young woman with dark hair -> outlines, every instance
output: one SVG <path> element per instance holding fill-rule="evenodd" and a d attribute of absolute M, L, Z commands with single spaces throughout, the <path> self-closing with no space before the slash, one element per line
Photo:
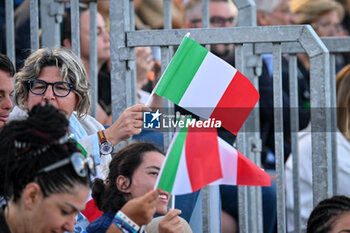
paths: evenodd
<path fill-rule="evenodd" d="M 6 125 L 0 133 L 0 194 L 5 200 L 5 205 L 0 210 L 0 232 L 53 232 L 74 231 L 75 215 L 85 207 L 85 203 L 89 195 L 90 181 L 90 173 L 94 174 L 95 166 L 92 157 L 82 154 L 75 142 L 68 139 L 67 133 L 69 124 L 67 119 L 60 111 L 53 107 L 37 105 L 30 111 L 27 119 L 14 121 Z"/>
<path fill-rule="evenodd" d="M 95 232 L 106 232 L 107 229 L 118 215 L 120 209 L 126 202 L 142 196 L 153 189 L 159 172 L 163 162 L 164 156 L 160 150 L 155 146 L 149 143 L 140 142 L 129 145 L 117 153 L 113 158 L 109 167 L 109 173 L 106 182 L 100 179 L 95 179 L 92 189 L 92 195 L 99 209 L 105 213 L 102 216 L 93 222 L 87 227 L 86 231 L 90 233 Z M 153 221 L 144 229 L 148 232 L 191 232 L 187 222 L 177 216 L 182 212 L 178 209 L 167 211 L 167 206 L 169 198 L 169 193 L 161 191 L 157 197 L 156 214 L 165 216 L 155 225 Z"/>

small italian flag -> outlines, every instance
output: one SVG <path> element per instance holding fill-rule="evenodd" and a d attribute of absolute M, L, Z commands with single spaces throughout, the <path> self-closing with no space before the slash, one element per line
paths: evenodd
<path fill-rule="evenodd" d="M 205 119 L 214 118 L 221 121 L 223 127 L 236 135 L 239 130 L 259 99 L 259 94 L 255 88 L 249 80 L 233 67 L 220 58 L 216 56 L 197 43 L 186 36 L 183 40 L 173 58 L 156 87 L 154 91 L 157 95 L 162 96 L 170 100 L 176 104 Z"/>
<path fill-rule="evenodd" d="M 245 185 L 260 186 L 270 186 L 271 183 L 269 175 L 233 147 L 223 140 L 217 135 L 217 130 L 213 128 L 199 128 L 191 127 L 187 128 L 183 127 L 176 133 L 168 150 L 159 175 L 154 188 L 159 188 L 172 194 L 177 195 L 189 193 L 196 191 L 209 184 Z"/>

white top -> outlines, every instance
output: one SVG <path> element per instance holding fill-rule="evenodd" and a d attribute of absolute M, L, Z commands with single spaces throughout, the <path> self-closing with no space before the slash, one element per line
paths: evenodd
<path fill-rule="evenodd" d="M 312 163 L 311 140 L 311 132 L 299 132 L 298 136 L 299 158 L 300 202 L 301 220 L 302 230 L 306 230 L 307 220 L 313 208 L 312 171 Z M 350 174 L 350 142 L 338 131 L 336 134 L 337 145 L 338 173 L 338 194 L 346 195 L 350 196 L 350 184 L 349 180 Z M 294 232 L 294 220 L 293 211 L 294 207 L 293 192 L 293 175 L 292 170 L 293 166 L 292 155 L 287 160 L 285 170 L 286 192 L 287 226 L 288 232 Z"/>

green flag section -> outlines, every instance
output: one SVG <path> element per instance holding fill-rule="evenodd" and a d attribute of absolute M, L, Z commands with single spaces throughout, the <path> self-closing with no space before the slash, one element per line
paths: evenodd
<path fill-rule="evenodd" d="M 167 98 L 176 104 L 201 117 L 206 119 L 213 118 L 222 122 L 222 126 L 231 132 L 236 135 L 244 122 L 259 99 L 259 95 L 256 89 L 248 79 L 233 67 L 207 50 L 195 41 L 185 37 L 156 87 L 154 92 L 160 96 Z"/>
<path fill-rule="evenodd" d="M 270 186 L 271 183 L 269 175 L 226 142 L 217 136 L 216 129 L 209 130 L 200 128 L 191 127 L 188 129 L 183 129 L 175 135 L 169 148 L 167 154 L 156 183 L 155 188 L 159 188 L 175 195 L 190 193 L 196 191 L 209 184 L 216 185 L 216 184 L 239 185 L 266 186 Z"/>

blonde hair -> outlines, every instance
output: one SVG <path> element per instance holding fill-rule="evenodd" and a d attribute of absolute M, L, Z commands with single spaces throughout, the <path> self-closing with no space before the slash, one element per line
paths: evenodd
<path fill-rule="evenodd" d="M 334 10 L 337 11 L 340 21 L 343 19 L 344 15 L 344 10 L 341 4 L 333 0 L 291 0 L 290 3 L 290 7 L 292 12 L 296 15 L 296 19 L 298 24 L 308 24 L 312 23 L 315 19 L 324 14 Z"/>
<path fill-rule="evenodd" d="M 345 138 L 350 141 L 350 94 L 349 90 L 350 86 L 350 64 L 349 64 L 339 71 L 336 77 L 337 99 L 337 124 L 338 128 Z"/>
<path fill-rule="evenodd" d="M 77 95 L 78 99 L 76 109 L 79 118 L 80 118 L 86 115 L 90 106 L 90 102 L 89 85 L 85 69 L 80 59 L 70 50 L 63 48 L 44 48 L 36 51 L 27 58 L 22 69 L 15 75 L 15 94 L 14 98 L 16 105 L 23 109 L 24 107 L 23 102 L 27 100 L 29 91 L 27 81 L 31 79 L 37 79 L 39 76 L 43 68 L 49 66 L 54 66 L 58 67 L 63 81 L 73 84 L 75 87 L 72 91 Z"/>

